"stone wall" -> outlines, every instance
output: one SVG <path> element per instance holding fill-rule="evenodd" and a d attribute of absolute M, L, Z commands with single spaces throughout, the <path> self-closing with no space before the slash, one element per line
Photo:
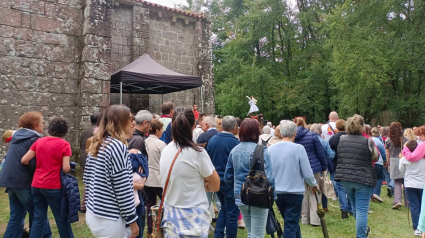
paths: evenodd
<path fill-rule="evenodd" d="M 83 20 L 82 1 L 75 0 L 44 1 L 32 0 L 1 0 L 0 5 L 0 136 L 7 129 L 17 129 L 20 115 L 29 111 L 39 111 L 43 113 L 46 129 L 50 119 L 56 116 L 66 117 L 70 125 L 70 133 L 65 139 L 75 145 L 78 133 L 78 122 L 79 66 L 81 51 L 81 44 L 80 40 L 83 27 Z M 0 141 L 0 156 L 3 157 L 6 145 Z"/>
<path fill-rule="evenodd" d="M 210 37 L 210 23 L 205 19 L 149 4 L 144 1 L 115 0 L 0 0 L 0 136 L 7 129 L 17 129 L 19 118 L 23 113 L 33 110 L 42 112 L 45 117 L 45 129 L 52 118 L 59 116 L 66 118 L 70 125 L 70 133 L 65 138 L 73 147 L 73 153 L 77 155 L 80 132 L 89 125 L 89 114 L 101 111 L 111 103 L 119 103 L 119 94 L 110 95 L 110 75 L 145 53 L 149 53 L 152 58 L 166 67 L 179 73 L 203 76 L 203 89 L 195 89 L 164 95 L 164 101 L 172 100 L 176 105 L 192 105 L 195 101 L 207 113 L 214 114 L 213 83 Z M 153 112 L 160 113 L 162 95 L 124 95 L 123 102 L 135 112 L 141 109 L 148 109 Z M 4 154 L 6 145 L 0 141 L 0 159 Z M 201 94 L 205 103 L 201 105 Z"/>

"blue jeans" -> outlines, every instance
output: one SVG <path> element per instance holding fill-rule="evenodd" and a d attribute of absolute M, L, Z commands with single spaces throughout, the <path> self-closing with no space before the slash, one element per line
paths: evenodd
<path fill-rule="evenodd" d="M 283 238 L 301 238 L 301 233 L 299 223 L 301 214 L 303 195 L 293 194 L 277 194 L 276 204 L 284 220 L 284 229 Z"/>
<path fill-rule="evenodd" d="M 31 194 L 31 189 L 19 189 L 7 188 L 9 198 L 10 212 L 10 216 L 8 224 L 5 232 L 4 237 L 17 238 L 21 238 L 24 229 L 25 219 L 27 212 L 29 213 L 29 224 L 31 229 L 34 217 L 34 207 L 33 198 Z M 43 238 L 51 238 L 52 234 L 48 220 L 46 217 L 46 225 L 44 229 Z"/>
<path fill-rule="evenodd" d="M 139 236 L 135 237 L 138 238 L 143 238 L 143 234 L 145 226 L 145 207 L 144 203 L 142 195 L 141 197 L 141 193 L 140 191 L 138 192 L 139 196 L 140 203 L 136 208 L 136 213 L 138 217 L 138 218 L 136 221 L 139 228 Z"/>
<path fill-rule="evenodd" d="M 395 181 L 391 180 L 389 170 L 388 172 L 388 167 L 384 167 L 386 168 L 383 168 L 383 173 L 385 178 L 386 184 L 387 182 L 387 187 L 389 187 L 393 192 L 394 186 L 394 182 Z"/>
<path fill-rule="evenodd" d="M 354 216 L 356 220 L 356 230 L 357 238 L 366 238 L 368 217 L 368 212 L 370 203 L 370 199 L 372 195 L 373 190 L 373 186 L 343 180 L 341 182 L 347 194 L 351 201 L 353 210 Z"/>
<path fill-rule="evenodd" d="M 421 205 L 422 199 L 423 189 L 412 188 L 406 187 L 405 189 L 408 201 L 409 201 L 409 206 L 411 211 L 411 215 L 413 227 L 414 230 L 416 230 L 418 226 L 419 217 L 421 209 Z"/>
<path fill-rule="evenodd" d="M 337 197 L 339 197 L 337 185 L 335 179 L 334 181 L 335 172 L 331 173 L 330 174 L 330 179 L 333 183 L 334 188 L 336 196 Z"/>
<path fill-rule="evenodd" d="M 61 238 L 74 238 L 71 226 L 66 217 L 61 217 L 60 213 L 61 207 L 61 189 L 43 189 L 32 187 L 31 190 L 33 196 L 33 200 L 36 205 L 34 209 L 34 219 L 30 235 L 30 238 L 37 238 L 41 237 L 44 232 L 44 228 L 46 225 L 47 219 L 47 215 L 48 207 L 50 207 L 55 219 L 58 230 Z"/>
<path fill-rule="evenodd" d="M 243 206 L 239 206 L 239 208 L 242 214 L 246 227 L 248 235 L 247 237 L 250 238 L 261 238 L 265 237 L 267 219 L 268 215 L 268 209 L 266 208 L 250 207 L 246 205 L 241 205 Z"/>
<path fill-rule="evenodd" d="M 340 208 L 341 212 L 347 211 L 350 213 L 352 212 L 352 208 L 350 200 L 346 195 L 347 195 L 341 182 L 336 182 L 339 196 L 338 195 L 339 199 Z"/>
<path fill-rule="evenodd" d="M 235 203 L 233 186 L 229 186 L 223 182 L 220 185 L 220 190 L 216 193 L 221 205 L 221 207 L 216 224 L 214 235 L 215 238 L 221 238 L 225 237 L 230 238 L 236 238 L 237 234 L 238 224 L 237 226 L 238 217 L 240 212 L 238 207 Z M 224 232 L 226 229 L 226 235 Z"/>
<path fill-rule="evenodd" d="M 384 174 L 383 169 L 384 171 L 383 165 L 380 165 L 375 163 L 375 167 L 374 167 L 377 177 L 377 184 L 374 189 L 373 192 L 373 194 L 380 196 L 381 192 L 381 188 L 383 179 L 384 178 Z"/>

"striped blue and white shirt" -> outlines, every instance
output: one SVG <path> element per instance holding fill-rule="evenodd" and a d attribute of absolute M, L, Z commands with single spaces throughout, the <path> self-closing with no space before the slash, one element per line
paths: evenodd
<path fill-rule="evenodd" d="M 95 216 L 108 219 L 117 220 L 121 216 L 125 219 L 127 224 L 133 223 L 138 218 L 136 214 L 135 203 L 133 192 L 133 188 L 132 169 L 129 157 L 128 149 L 126 145 L 117 139 L 108 136 L 104 143 L 100 148 L 97 157 L 93 157 L 88 154 L 83 180 L 86 186 L 87 205 L 87 209 L 91 211 Z"/>

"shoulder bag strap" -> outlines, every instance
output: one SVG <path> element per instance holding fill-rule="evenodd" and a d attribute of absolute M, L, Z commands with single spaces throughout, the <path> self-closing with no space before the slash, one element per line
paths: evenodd
<path fill-rule="evenodd" d="M 156 219 L 156 223 L 157 229 L 158 231 L 160 229 L 161 221 L 161 217 L 160 215 L 162 211 L 163 207 L 164 200 L 166 193 L 170 177 L 173 167 L 178 156 L 182 150 L 182 148 L 180 148 L 176 154 L 174 158 L 170 167 L 166 181 L 163 192 L 161 200 L 160 207 L 159 207 Z"/>
<path fill-rule="evenodd" d="M 334 134 L 336 134 L 334 130 L 330 124 L 329 121 L 327 124 Z"/>
<path fill-rule="evenodd" d="M 251 170 L 255 170 L 255 166 L 258 160 L 260 160 L 260 170 L 263 170 L 264 172 L 264 161 L 263 154 L 264 148 L 263 150 L 263 145 L 257 145 L 254 151 L 253 158 L 251 166 Z"/>
<path fill-rule="evenodd" d="M 258 160 L 259 154 L 259 146 L 258 144 L 255 148 L 254 152 L 253 153 L 253 157 L 251 163 L 251 170 L 255 170 L 255 166 Z"/>
<path fill-rule="evenodd" d="M 259 154 L 260 166 L 260 170 L 264 171 L 265 173 L 264 160 L 264 147 L 261 145 L 259 149 Z"/>

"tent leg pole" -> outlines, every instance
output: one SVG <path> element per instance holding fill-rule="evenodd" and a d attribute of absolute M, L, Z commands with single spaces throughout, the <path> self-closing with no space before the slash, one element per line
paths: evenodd
<path fill-rule="evenodd" d="M 122 82 L 120 82 L 120 104 L 122 104 Z"/>

